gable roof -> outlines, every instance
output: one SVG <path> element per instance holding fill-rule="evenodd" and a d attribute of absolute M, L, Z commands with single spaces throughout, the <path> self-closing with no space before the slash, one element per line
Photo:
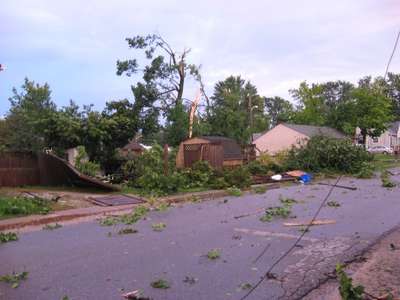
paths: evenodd
<path fill-rule="evenodd" d="M 230 138 L 218 136 L 199 136 L 198 138 L 206 140 L 214 144 L 221 144 L 223 148 L 224 152 L 224 159 L 243 159 L 242 150 L 240 146 L 236 141 L 236 140 Z"/>
<path fill-rule="evenodd" d="M 345 138 L 346 136 L 342 133 L 335 129 L 330 127 L 321 126 L 305 125 L 282 123 L 282 125 L 296 131 L 305 135 L 309 137 L 317 136 L 320 135 L 335 138 Z"/>

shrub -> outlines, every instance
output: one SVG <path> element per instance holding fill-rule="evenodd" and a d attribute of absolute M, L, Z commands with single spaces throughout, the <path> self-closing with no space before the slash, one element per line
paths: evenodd
<path fill-rule="evenodd" d="M 357 178 L 363 178 L 363 179 L 367 178 L 371 178 L 374 174 L 374 168 L 372 164 L 368 162 L 363 162 L 361 165 L 360 170 L 355 174 Z"/>
<path fill-rule="evenodd" d="M 258 160 L 261 164 L 265 165 L 268 165 L 274 163 L 274 159 L 273 156 L 272 156 L 266 152 L 263 152 L 262 154 L 261 152 L 258 158 Z"/>
<path fill-rule="evenodd" d="M 271 163 L 267 164 L 262 163 L 260 160 L 256 160 L 249 162 L 246 167 L 251 174 L 252 175 L 265 175 L 269 172 L 270 168 L 269 165 L 271 165 Z"/>
<path fill-rule="evenodd" d="M 149 172 L 140 177 L 137 181 L 135 185 L 136 187 L 140 187 L 143 191 L 143 192 L 147 194 L 160 196 L 174 193 L 178 192 L 181 187 L 185 186 L 185 179 L 183 175 L 177 172 L 174 173 L 167 176 L 161 173 L 158 173 L 150 171 Z"/>
<path fill-rule="evenodd" d="M 154 144 L 151 149 L 143 152 L 143 154 L 134 157 L 126 162 L 122 167 L 122 171 L 125 179 L 130 181 L 134 181 L 144 175 L 151 173 L 156 173 L 161 174 L 164 172 L 163 157 L 163 149 L 158 144 Z"/>
<path fill-rule="evenodd" d="M 282 172 L 286 169 L 284 169 L 284 164 L 286 160 L 288 153 L 287 151 L 280 151 L 273 156 L 267 153 L 261 153 L 257 160 L 250 163 L 249 164 L 250 169 L 249 170 L 252 174 L 253 175 L 264 175 L 272 171 L 273 172 Z"/>
<path fill-rule="evenodd" d="M 249 171 L 246 167 L 242 166 L 239 166 L 232 169 L 225 169 L 224 172 L 224 179 L 228 186 L 231 187 L 236 186 L 234 187 L 242 188 L 249 187 L 251 184 L 251 175 Z"/>
<path fill-rule="evenodd" d="M 146 151 L 141 155 L 135 157 L 125 163 L 122 168 L 124 176 L 124 178 L 128 180 L 128 185 L 132 187 L 139 188 L 142 190 L 143 194 L 160 195 L 170 194 L 176 192 L 185 185 L 186 180 L 184 176 L 178 172 L 174 171 L 172 174 L 164 175 L 163 149 L 155 143 L 150 150 Z"/>
<path fill-rule="evenodd" d="M 330 138 L 321 136 L 315 136 L 310 139 L 306 145 L 299 145 L 299 147 L 294 147 L 289 151 L 285 166 L 290 169 L 301 169 L 314 172 L 327 171 L 356 174 L 362 169 L 364 163 L 372 160 L 372 156 L 362 148 L 354 145 L 350 140 Z"/>
<path fill-rule="evenodd" d="M 210 181 L 213 174 L 213 170 L 207 161 L 197 161 L 197 162 L 193 164 L 192 168 L 184 170 L 180 173 L 185 177 L 186 181 L 186 188 L 199 187 L 207 186 Z"/>

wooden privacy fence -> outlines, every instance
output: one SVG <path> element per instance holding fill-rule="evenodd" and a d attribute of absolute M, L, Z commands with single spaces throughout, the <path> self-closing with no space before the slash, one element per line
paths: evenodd
<path fill-rule="evenodd" d="M 38 162 L 36 154 L 30 153 L 15 152 L 11 153 L 7 152 L 8 153 L 0 153 L 0 186 L 13 186 L 11 187 L 26 185 L 40 185 L 40 175 Z"/>
<path fill-rule="evenodd" d="M 75 186 L 96 188 L 106 190 L 118 190 L 118 187 L 103 182 L 94 178 L 85 175 L 81 173 L 66 161 L 52 154 L 42 153 L 37 154 L 26 152 L 4 152 L 0 154 L 0 187 L 5 186 L 11 187 L 32 185 L 55 186 Z"/>

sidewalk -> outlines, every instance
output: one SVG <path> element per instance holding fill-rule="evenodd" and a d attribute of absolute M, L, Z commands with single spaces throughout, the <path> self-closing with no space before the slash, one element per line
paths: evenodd
<path fill-rule="evenodd" d="M 400 299 L 400 226 L 383 235 L 364 255 L 354 262 L 348 265 L 345 270 L 348 275 L 353 278 L 353 286 L 362 285 L 367 293 L 374 296 L 376 299 L 387 300 L 391 299 L 396 300 Z M 341 300 L 338 289 L 339 285 L 337 279 L 332 279 L 313 291 L 304 298 L 306 300 Z"/>

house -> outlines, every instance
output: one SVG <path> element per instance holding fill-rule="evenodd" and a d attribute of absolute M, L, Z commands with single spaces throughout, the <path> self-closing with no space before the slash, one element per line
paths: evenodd
<path fill-rule="evenodd" d="M 378 137 L 373 137 L 367 136 L 366 139 L 366 148 L 369 148 L 377 146 L 384 146 L 390 148 L 396 149 L 400 147 L 400 121 L 395 121 L 397 122 L 390 123 L 387 130 L 384 132 Z M 362 144 L 362 137 L 360 134 L 360 130 L 358 127 L 356 130 L 356 141 L 358 144 Z"/>
<path fill-rule="evenodd" d="M 302 125 L 285 123 L 281 123 L 270 130 L 253 135 L 253 145 L 254 143 L 258 155 L 263 152 L 267 152 L 270 154 L 277 154 L 275 153 L 285 150 L 289 150 L 293 146 L 298 145 L 305 142 L 312 137 L 320 135 L 335 138 L 346 138 L 346 136 L 335 129 L 328 127 L 306 125 Z"/>
<path fill-rule="evenodd" d="M 180 144 L 176 158 L 176 164 L 177 168 L 184 168 L 191 167 L 196 162 L 201 160 L 208 161 L 213 168 L 219 169 L 228 166 L 235 166 L 242 165 L 244 160 L 244 156 L 242 153 L 242 149 L 238 143 L 233 139 L 216 136 L 202 136 L 193 138 L 184 141 Z"/>

